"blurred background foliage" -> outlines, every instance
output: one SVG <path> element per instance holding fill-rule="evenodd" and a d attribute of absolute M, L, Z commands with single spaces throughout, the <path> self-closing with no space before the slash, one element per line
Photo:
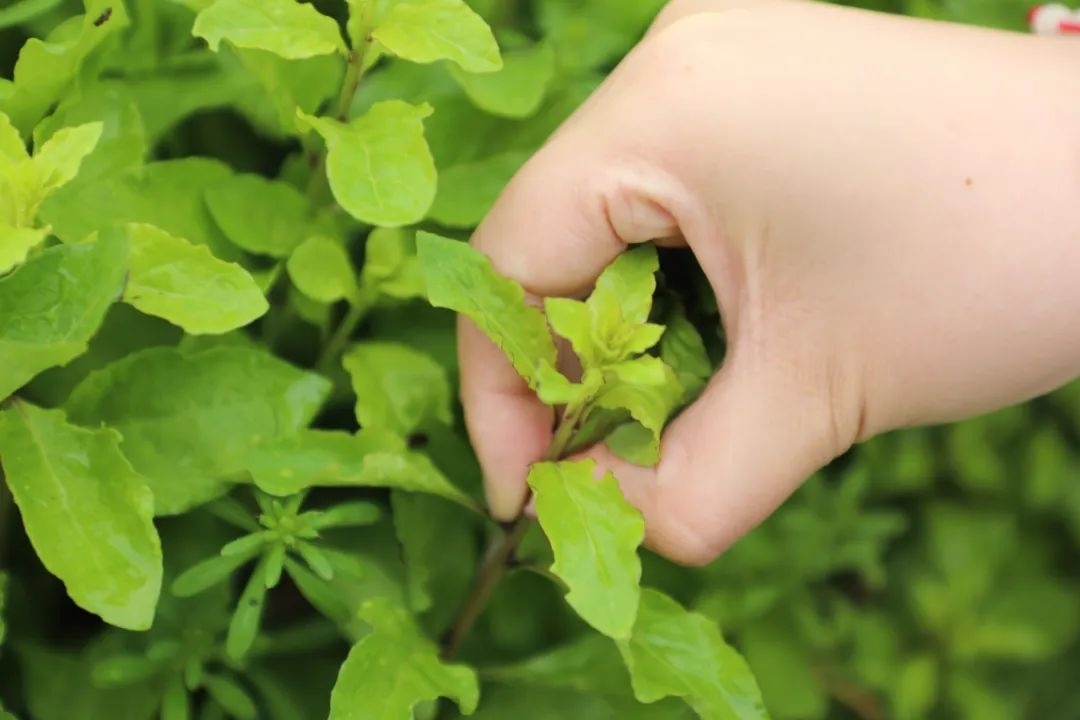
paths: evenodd
<path fill-rule="evenodd" d="M 1080 383 L 1050 396 L 953 426 L 890 433 L 858 447 L 810 480 L 777 513 L 707 569 L 687 570 L 647 555 L 645 580 L 716 620 L 751 663 L 776 720 L 821 718 L 1003 720 L 1080 718 L 1080 552 Z M 467 94 L 443 67 L 390 63 L 371 74 L 355 100 L 359 109 L 386 95 L 427 100 L 436 108 L 426 129 L 442 179 L 436 224 L 463 232 L 479 218 L 502 182 L 597 85 L 640 36 L 663 0 L 473 0 L 471 4 L 491 22 L 504 49 L 540 66 L 540 94 L 485 111 L 482 90 Z M 314 105 L 337 93 L 336 67 L 309 60 L 291 75 L 269 60 L 257 67 L 227 53 L 211 57 L 190 36 L 191 2 L 127 0 L 133 26 L 93 70 L 105 87 L 114 123 L 136 159 L 214 156 L 237 170 L 289 177 L 303 161 L 303 151 L 280 130 L 281 119 L 266 101 L 265 83 L 283 83 Z M 0 693 L 42 720 L 144 718 L 157 701 L 144 685 L 107 682 L 124 658 L 167 646 L 189 665 L 220 669 L 222 698 L 202 717 L 226 717 L 232 669 L 221 670 L 220 639 L 230 602 L 226 588 L 185 601 L 164 594 L 160 621 L 148 638 L 100 627 L 72 607 L 55 581 L 27 572 L 27 548 L 9 548 L 16 577 L 35 577 L 9 591 L 9 643 L 19 648 L 19 671 L 9 655 L 0 664 Z M 552 652 L 551 647 L 580 637 L 583 626 L 558 601 L 557 588 L 526 567 L 501 586 L 464 656 L 487 670 L 481 718 L 679 717 L 681 705 L 627 706 L 604 689 L 623 682 L 601 651 L 583 641 Z M 300 597 L 285 589 L 270 604 L 267 633 L 240 681 L 267 700 L 272 718 L 322 718 L 330 685 L 346 648 L 331 627 L 297 609 Z M 401 499 L 439 534 L 427 552 L 471 559 L 440 565 L 428 584 L 438 599 L 415 597 L 430 629 L 443 628 L 466 585 L 482 540 L 473 520 L 435 499 Z M 846 5 L 1023 31 L 1029 2 L 1018 0 L 852 0 Z M 417 303 L 379 309 L 364 330 L 372 336 L 407 340 L 454 368 L 452 328 L 443 316 Z M 364 571 L 335 582 L 339 600 L 376 592 L 410 594 L 391 528 L 363 530 Z M 161 521 L 167 565 L 174 572 L 213 552 L 229 537 L 222 524 L 203 512 Z M 680 254 L 665 256 L 666 293 L 679 297 L 719 358 L 723 348 L 715 309 Z M 9 77 L 24 39 L 44 35 L 82 4 L 59 0 L 24 22 L 0 30 L 0 76 Z M 167 325 L 120 310 L 109 317 L 100 349 L 176 342 Z M 459 430 L 432 428 L 426 448 L 440 465 L 476 484 L 478 471 Z M 299 304 L 289 327 L 273 331 L 279 353 L 304 363 L 323 310 Z M 88 357 L 36 384 L 36 397 L 60 399 L 87 369 L 107 362 L 92 349 Z M 317 0 L 319 9 L 342 18 L 342 2 Z"/>

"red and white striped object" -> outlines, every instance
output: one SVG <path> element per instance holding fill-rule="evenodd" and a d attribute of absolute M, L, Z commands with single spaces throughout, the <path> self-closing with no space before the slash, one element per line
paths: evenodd
<path fill-rule="evenodd" d="M 1033 34 L 1044 35 L 1080 34 L 1080 10 L 1071 10 L 1065 6 L 1058 3 L 1050 3 L 1035 6 L 1031 8 L 1028 15 L 1029 26 Z"/>

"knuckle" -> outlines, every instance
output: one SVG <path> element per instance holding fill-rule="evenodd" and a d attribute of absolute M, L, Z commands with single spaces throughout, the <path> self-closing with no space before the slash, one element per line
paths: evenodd
<path fill-rule="evenodd" d="M 697 522 L 695 517 L 681 513 L 666 515 L 653 519 L 654 527 L 650 527 L 651 543 L 660 554 L 681 565 L 698 567 L 708 564 L 719 556 L 729 546 L 727 541 L 715 535 L 715 517 L 709 523 Z"/>
<path fill-rule="evenodd" d="M 650 512 L 646 518 L 649 543 L 655 550 L 676 563 L 689 566 L 702 566 L 714 560 L 733 543 L 737 536 L 723 519 L 708 495 L 708 486 L 688 476 L 694 472 L 688 461 L 687 449 L 673 442 L 667 442 L 664 451 L 664 460 L 661 464 Z"/>

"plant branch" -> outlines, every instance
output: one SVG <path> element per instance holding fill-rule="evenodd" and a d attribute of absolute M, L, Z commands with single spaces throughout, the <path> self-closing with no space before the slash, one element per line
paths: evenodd
<path fill-rule="evenodd" d="M 335 117 L 340 123 L 348 121 L 353 98 L 358 90 L 364 71 L 364 60 L 370 41 L 365 41 L 359 48 L 349 53 L 346 71 L 336 106 Z"/>
<path fill-rule="evenodd" d="M 503 536 L 491 546 L 478 572 L 477 578 L 469 594 L 455 618 L 443 642 L 443 655 L 447 660 L 454 656 L 484 610 L 494 590 L 505 575 L 513 559 L 514 554 L 529 528 L 531 521 L 523 512 L 517 518 Z"/>
<path fill-rule="evenodd" d="M 371 301 L 366 297 L 362 295 L 349 300 L 350 305 L 348 310 L 324 347 L 315 365 L 317 371 L 324 374 L 328 373 L 336 359 L 341 355 L 344 349 L 371 306 Z"/>
<path fill-rule="evenodd" d="M 358 90 L 366 69 L 365 62 L 367 52 L 371 45 L 370 34 L 365 33 L 364 40 L 348 53 L 346 70 L 333 115 L 340 123 L 348 121 L 353 100 Z M 321 192 L 324 186 L 326 165 L 326 151 L 308 151 L 307 155 L 312 172 L 307 190 L 309 198 L 315 199 Z"/>
<path fill-rule="evenodd" d="M 814 668 L 814 673 L 831 696 L 862 720 L 883 720 L 886 716 L 879 698 L 872 692 L 851 682 L 835 673 L 825 666 L 818 666 Z"/>
<path fill-rule="evenodd" d="M 479 569 L 473 586 L 443 639 L 443 657 L 448 660 L 454 656 L 484 610 L 493 592 L 512 564 L 517 550 L 533 521 L 522 511 L 502 536 L 495 541 L 487 553 Z M 556 461 L 565 456 L 581 420 L 588 411 L 587 404 L 574 407 L 568 407 L 541 461 Z"/>

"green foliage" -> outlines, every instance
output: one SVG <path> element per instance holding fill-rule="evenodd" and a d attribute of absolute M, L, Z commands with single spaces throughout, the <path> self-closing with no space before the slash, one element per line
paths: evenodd
<path fill-rule="evenodd" d="M 42 202 L 54 191 L 70 182 L 77 174 L 83 160 L 93 149 L 101 136 L 102 123 L 91 123 L 58 131 L 38 148 L 32 157 L 26 151 L 18 132 L 6 115 L 0 115 L 0 215 L 0 273 L 6 272 L 25 261 L 28 253 L 45 239 L 49 229 L 34 226 Z"/>
<path fill-rule="evenodd" d="M 205 246 L 196 246 L 151 225 L 133 224 L 128 227 L 128 237 L 131 244 L 130 266 L 123 299 L 142 312 L 169 320 L 191 334 L 221 334 L 247 325 L 265 313 L 269 307 L 266 300 L 250 274 L 238 265 L 217 259 Z"/>
<path fill-rule="evenodd" d="M 630 639 L 619 642 L 619 649 L 627 663 L 636 695 L 641 701 L 652 702 L 670 695 L 685 697 L 701 718 L 715 719 L 766 717 L 765 709 L 758 690 L 743 659 L 723 641 L 715 624 L 703 616 L 688 612 L 672 599 L 657 591 L 647 591 L 642 595 L 640 608 Z"/>
<path fill-rule="evenodd" d="M 190 354 L 166 347 L 133 354 L 89 375 L 72 393 L 65 407 L 72 421 L 86 425 L 104 424 L 119 431 L 123 438 L 122 449 L 137 470 L 147 478 L 154 495 L 157 514 L 176 514 L 226 492 L 226 481 L 243 472 L 248 453 L 253 448 L 295 435 L 310 422 L 328 392 L 328 383 L 319 376 L 296 369 L 264 351 L 246 347 L 219 347 Z M 169 393 L 160 392 L 161 387 L 170 387 Z"/>
<path fill-rule="evenodd" d="M 370 342 L 356 345 L 345 354 L 342 364 L 352 379 L 352 387 L 357 399 L 355 407 L 356 419 L 361 427 L 385 427 L 405 437 L 433 422 L 451 423 L 451 394 L 449 380 L 443 367 L 430 357 L 401 343 Z"/>
<path fill-rule="evenodd" d="M 327 169 L 330 186 L 338 203 L 355 218 L 363 222 L 389 227 L 405 225 L 421 221 L 434 199 L 436 184 L 435 166 L 423 135 L 423 121 L 432 111 L 429 105 L 416 106 L 395 100 L 376 104 L 364 115 L 348 124 L 332 119 L 315 117 L 299 112 L 299 123 L 317 132 L 327 143 Z"/>
<path fill-rule="evenodd" d="M 425 233 L 419 240 L 431 302 L 463 312 L 500 347 L 521 375 L 535 385 L 542 400 L 566 407 L 545 458 L 552 461 L 533 464 L 528 479 L 540 524 L 551 545 L 554 562 L 549 570 L 567 587 L 566 601 L 584 621 L 605 635 L 617 639 L 631 675 L 635 696 L 647 704 L 671 695 L 684 698 L 704 718 L 765 718 L 765 711 L 755 681 L 737 652 L 724 642 L 717 628 L 704 617 L 689 615 L 673 601 L 653 590 L 642 607 L 641 566 L 637 550 L 645 535 L 641 514 L 623 498 L 613 474 L 596 480 L 594 461 L 562 461 L 596 414 L 624 411 L 650 432 L 625 444 L 626 454 L 653 463 L 657 458 L 657 441 L 666 419 L 683 394 L 672 369 L 659 358 L 639 354 L 659 341 L 663 328 L 648 323 L 658 266 L 655 250 L 648 246 L 623 253 L 602 274 L 587 301 L 548 299 L 548 318 L 554 330 L 571 341 L 585 376 L 577 385 L 555 370 L 548 349 L 554 346 L 545 326 L 534 331 L 541 340 L 530 346 L 522 331 L 523 324 L 545 318 L 525 303 L 525 291 L 514 282 L 496 274 L 489 261 L 462 243 Z M 513 556 L 521 539 L 522 518 L 488 557 Z M 480 578 L 498 577 L 500 566 L 484 564 Z"/>
<path fill-rule="evenodd" d="M 555 561 L 551 569 L 568 587 L 567 602 L 592 626 L 610 638 L 628 638 L 638 612 L 641 570 L 637 549 L 644 537 L 644 526 L 640 514 L 622 497 L 613 475 L 609 473 L 600 481 L 594 479 L 595 463 L 587 460 L 582 462 L 539 463 L 533 466 L 528 479 L 535 496 L 537 516 L 544 531 L 551 540 Z"/>
<path fill-rule="evenodd" d="M 257 448 L 247 456 L 245 464 L 257 486 L 274 495 L 290 495 L 312 487 L 389 487 L 436 494 L 470 506 L 472 501 L 451 483 L 422 455 L 407 451 L 403 442 L 392 434 L 375 430 L 363 430 L 353 436 L 339 431 L 310 430 L 279 442 L 267 444 Z"/>
<path fill-rule="evenodd" d="M 119 450 L 119 436 L 114 430 L 88 430 L 70 425 L 61 411 L 39 409 L 18 401 L 0 415 L 0 451 L 8 488 L 19 510 L 29 538 L 44 566 L 63 581 L 71 598 L 82 607 L 101 616 L 107 623 L 134 630 L 146 630 L 152 622 L 162 579 L 161 547 L 153 522 L 153 498 L 145 483 Z"/>
<path fill-rule="evenodd" d="M 128 248 L 123 239 L 110 236 L 82 245 L 52 247 L 36 256 L 14 273 L 0 279 L 0 398 L 6 397 L 44 370 L 70 361 L 86 351 L 90 340 L 100 325 L 109 306 L 121 292 Z"/>
<path fill-rule="evenodd" d="M 541 368 L 555 366 L 556 349 L 543 314 L 537 309 L 526 304 L 524 290 L 516 283 L 499 275 L 486 258 L 460 243 L 422 231 L 418 236 L 418 249 L 425 275 L 428 299 L 433 305 L 451 309 L 468 317 L 502 349 L 519 374 L 535 389 L 541 385 Z"/>
<path fill-rule="evenodd" d="M 258 175 L 232 175 L 206 190 L 205 203 L 213 218 L 231 243 L 250 253 L 278 258 L 289 257 L 310 231 L 313 225 L 312 212 L 309 202 L 298 190 L 286 183 L 268 180 Z"/>
<path fill-rule="evenodd" d="M 383 599 L 368 601 L 360 610 L 360 617 L 372 627 L 371 632 L 353 647 L 343 665 L 331 698 L 330 719 L 335 720 L 348 720 L 372 717 L 403 720 L 413 717 L 413 709 L 417 704 L 444 696 L 454 698 L 464 714 L 471 714 L 476 708 L 479 697 L 478 680 L 474 671 L 460 665 L 447 664 L 439 659 L 436 647 L 415 626 L 409 613 Z"/>
<path fill-rule="evenodd" d="M 473 73 L 481 73 L 499 70 L 502 64 L 498 46 L 489 27 L 463 0 L 405 0 L 394 4 L 377 22 L 371 34 L 376 41 L 394 55 L 419 63 L 429 63 L 444 59 L 454 62 L 464 70 Z"/>
<path fill-rule="evenodd" d="M 288 274 L 296 289 L 308 297 L 322 303 L 331 303 L 346 299 L 355 300 L 359 290 L 356 275 L 344 248 L 332 238 L 316 235 L 308 238 L 297 247 L 289 257 L 287 264 Z"/>
<path fill-rule="evenodd" d="M 222 40 L 227 40 L 237 47 L 264 50 L 288 59 L 300 59 L 344 50 L 345 46 L 336 24 L 332 19 L 320 13 L 311 5 L 298 3 L 293 0 L 217 0 L 198 13 L 194 23 L 193 34 L 206 40 L 212 50 L 217 51 Z"/>
<path fill-rule="evenodd" d="M 430 219 L 448 227 L 471 227 L 477 225 L 494 203 L 502 189 L 528 157 L 523 153 L 511 151 L 472 162 L 463 163 L 447 168 L 440 173 L 437 193 L 429 212 Z"/>
<path fill-rule="evenodd" d="M 641 246 L 618 256 L 587 298 L 535 301 L 463 241 L 517 170 L 641 37 L 663 0 L 82 0 L 19 0 L 0 7 L 0 524 L 0 716 L 34 720 L 296 718 L 643 718 L 870 718 L 983 720 L 1080 717 L 1074 669 L 1080 658 L 1079 578 L 1072 559 L 1080 542 L 1080 388 L 949 428 L 909 430 L 872 440 L 811 479 L 773 516 L 706 569 L 679 568 L 642 549 L 643 523 L 609 474 L 597 479 L 591 462 L 566 459 L 598 441 L 639 465 L 656 463 L 664 423 L 701 393 L 725 350 L 716 304 L 700 273 L 681 254 Z M 529 475 L 534 514 L 503 528 L 480 513 L 481 477 L 457 402 L 454 312 L 462 313 L 491 338 L 558 419 L 546 458 Z M 878 0 L 856 4 L 1021 30 L 1026 6 L 1011 0 Z"/>

